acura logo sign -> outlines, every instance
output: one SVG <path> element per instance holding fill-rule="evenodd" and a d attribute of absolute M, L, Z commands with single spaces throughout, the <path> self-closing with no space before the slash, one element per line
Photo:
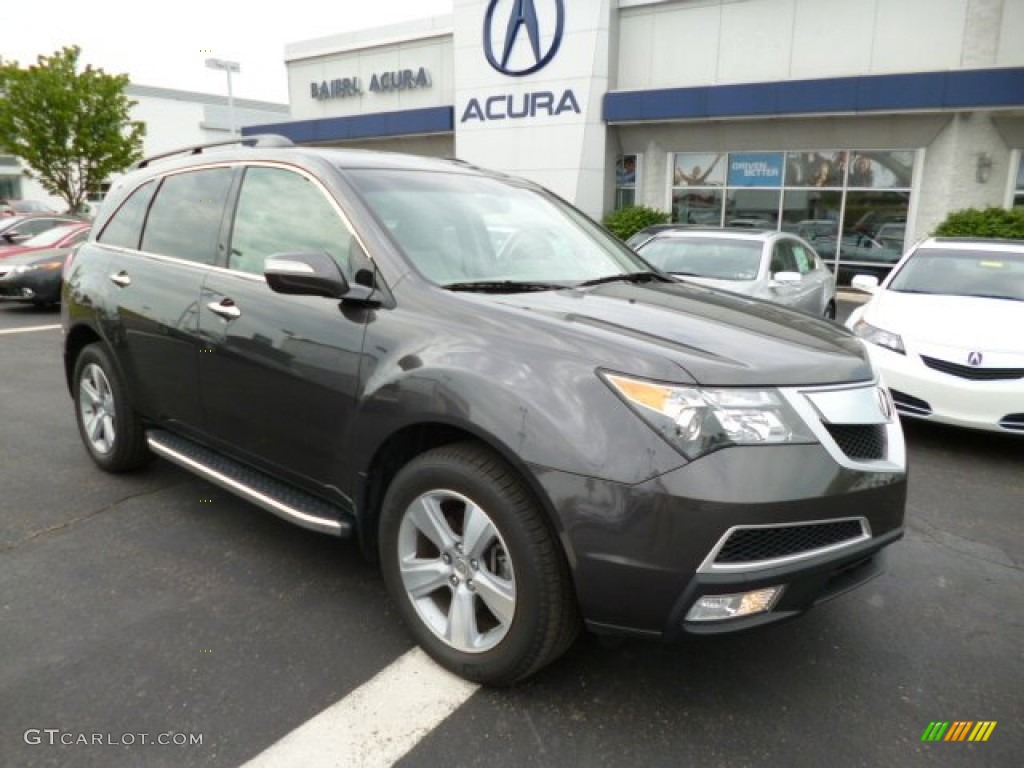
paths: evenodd
<path fill-rule="evenodd" d="M 490 0 L 484 19 L 483 32 L 484 51 L 489 64 L 500 73 L 515 77 L 527 75 L 540 70 L 550 62 L 558 51 L 563 33 L 565 16 L 563 0 Z M 549 27 L 553 21 L 553 36 L 548 28 L 544 30 L 538 16 L 537 3 L 553 11 L 553 20 L 550 12 L 543 18 Z M 499 5 L 503 8 L 511 6 L 511 11 L 507 17 L 498 13 Z"/>
<path fill-rule="evenodd" d="M 982 353 L 977 351 L 973 351 L 968 354 L 967 361 L 969 365 L 973 367 L 977 367 L 981 365 L 983 360 Z"/>

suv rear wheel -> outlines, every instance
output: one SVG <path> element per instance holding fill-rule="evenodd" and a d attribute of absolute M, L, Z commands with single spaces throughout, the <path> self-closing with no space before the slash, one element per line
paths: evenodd
<path fill-rule="evenodd" d="M 496 685 L 510 684 L 531 674 L 564 652 L 578 632 L 579 620 L 567 566 L 534 498 L 516 472 L 497 456 L 477 444 L 462 443 L 431 450 L 406 465 L 396 476 L 385 497 L 381 519 L 380 554 L 385 581 L 404 618 L 421 645 L 437 662 L 469 680 Z"/>
<path fill-rule="evenodd" d="M 149 452 L 142 423 L 128 402 L 123 385 L 107 351 L 97 342 L 83 349 L 76 362 L 73 377 L 73 390 L 77 424 L 85 446 L 93 459 L 102 469 L 111 472 L 121 472 L 136 468 L 148 462 L 152 456 Z"/>

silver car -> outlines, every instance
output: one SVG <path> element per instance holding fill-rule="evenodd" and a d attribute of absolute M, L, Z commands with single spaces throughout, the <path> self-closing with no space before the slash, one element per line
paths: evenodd
<path fill-rule="evenodd" d="M 689 281 L 777 303 L 828 319 L 836 317 L 835 278 L 813 248 L 803 239 L 792 234 L 771 230 L 703 229 L 682 228 L 661 230 L 637 248 L 637 252 L 656 268 Z"/>

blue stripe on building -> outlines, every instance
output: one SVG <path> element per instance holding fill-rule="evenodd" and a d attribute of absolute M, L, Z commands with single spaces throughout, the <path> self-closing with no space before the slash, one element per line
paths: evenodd
<path fill-rule="evenodd" d="M 986 108 L 1018 108 L 1024 106 L 1024 67 L 849 77 L 779 82 L 693 87 L 607 93 L 604 98 L 603 119 L 610 123 L 834 113 L 855 113 Z"/>
<path fill-rule="evenodd" d="M 243 135 L 273 133 L 286 136 L 296 143 L 305 143 L 443 133 L 454 132 L 454 109 L 450 106 L 444 106 L 353 116 L 305 120 L 249 126 L 242 129 Z"/>

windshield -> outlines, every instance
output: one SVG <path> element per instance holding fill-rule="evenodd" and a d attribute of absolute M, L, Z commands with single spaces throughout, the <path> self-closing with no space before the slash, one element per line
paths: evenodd
<path fill-rule="evenodd" d="M 919 250 L 904 264 L 888 286 L 889 290 L 902 292 L 981 297 L 1024 301 L 1024 253 L 999 252 L 968 250 Z"/>
<path fill-rule="evenodd" d="M 729 240 L 718 238 L 682 237 L 666 237 L 653 240 L 639 248 L 639 253 L 652 265 L 668 273 L 727 280 L 753 280 L 757 277 L 761 259 L 762 245 L 759 241 Z"/>
<path fill-rule="evenodd" d="M 409 260 L 427 279 L 444 286 L 472 283 L 518 283 L 538 285 L 567 286 L 614 275 L 628 275 L 649 268 L 626 247 L 573 208 L 537 190 L 503 180 L 458 173 L 372 169 L 345 172 Z"/>
<path fill-rule="evenodd" d="M 73 231 L 75 225 L 69 226 L 58 226 L 45 231 L 25 241 L 23 245 L 27 247 L 43 247 L 55 244 Z"/>

